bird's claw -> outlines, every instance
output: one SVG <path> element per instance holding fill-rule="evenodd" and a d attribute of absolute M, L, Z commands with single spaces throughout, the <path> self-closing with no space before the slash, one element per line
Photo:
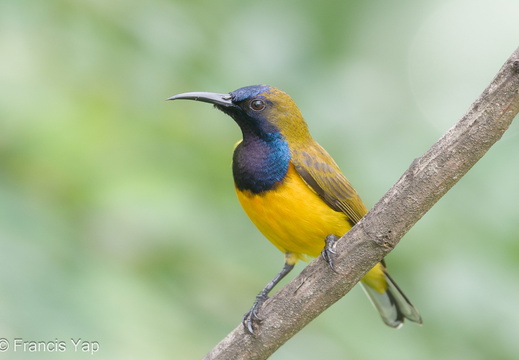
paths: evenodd
<path fill-rule="evenodd" d="M 328 263 L 332 270 L 336 273 L 338 273 L 334 266 L 333 262 L 332 253 L 333 255 L 337 254 L 335 250 L 333 248 L 338 239 L 338 237 L 334 235 L 328 235 L 325 240 L 325 246 L 321 253 L 322 256 L 324 260 Z"/>
<path fill-rule="evenodd" d="M 258 312 L 263 303 L 268 299 L 268 296 L 260 294 L 256 298 L 256 300 L 250 310 L 243 316 L 242 323 L 245 329 L 249 334 L 253 335 L 255 334 L 254 329 L 254 325 L 256 325 L 263 320 L 258 316 Z"/>

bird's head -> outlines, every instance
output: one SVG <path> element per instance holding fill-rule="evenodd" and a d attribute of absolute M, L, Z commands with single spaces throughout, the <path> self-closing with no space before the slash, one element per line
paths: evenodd
<path fill-rule="evenodd" d="M 298 108 L 289 95 L 279 89 L 266 85 L 255 85 L 241 88 L 227 94 L 223 94 L 203 92 L 195 92 L 179 94 L 171 97 L 167 100 L 188 99 L 210 103 L 233 118 L 242 130 L 244 137 L 253 136 L 266 140 L 280 134 L 288 141 L 292 143 L 303 142 L 310 138 L 307 126 Z"/>

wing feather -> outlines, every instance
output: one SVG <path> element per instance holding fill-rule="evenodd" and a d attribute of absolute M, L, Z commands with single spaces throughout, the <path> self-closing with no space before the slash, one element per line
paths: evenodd
<path fill-rule="evenodd" d="M 332 209 L 346 214 L 350 223 L 354 225 L 367 213 L 367 209 L 353 187 L 342 173 L 330 155 L 321 147 L 316 142 L 315 145 L 306 150 L 293 150 L 292 162 L 298 173 L 311 189 L 312 188 Z"/>

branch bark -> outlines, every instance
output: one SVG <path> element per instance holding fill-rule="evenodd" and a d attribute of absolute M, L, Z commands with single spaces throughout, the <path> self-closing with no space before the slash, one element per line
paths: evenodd
<path fill-rule="evenodd" d="M 321 258 L 314 259 L 299 275 L 265 303 L 261 309 L 262 322 L 257 334 L 253 336 L 246 334 L 241 324 L 223 339 L 204 359 L 208 360 L 253 359 L 266 359 L 283 344 L 312 320 L 347 293 L 371 268 L 394 248 L 402 237 L 491 147 L 506 131 L 519 110 L 519 47 L 506 62 L 488 87 L 472 105 L 464 116 L 420 158 L 416 159 L 398 181 L 360 222 L 339 240 L 336 247 L 337 254 L 333 261 L 340 275 L 333 272 Z"/>

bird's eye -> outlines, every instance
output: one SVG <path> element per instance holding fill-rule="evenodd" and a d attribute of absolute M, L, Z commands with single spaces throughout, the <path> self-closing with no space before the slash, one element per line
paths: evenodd
<path fill-rule="evenodd" d="M 250 108 L 255 111 L 260 111 L 264 109 L 265 107 L 265 102 L 262 100 L 253 100 L 250 104 Z"/>

